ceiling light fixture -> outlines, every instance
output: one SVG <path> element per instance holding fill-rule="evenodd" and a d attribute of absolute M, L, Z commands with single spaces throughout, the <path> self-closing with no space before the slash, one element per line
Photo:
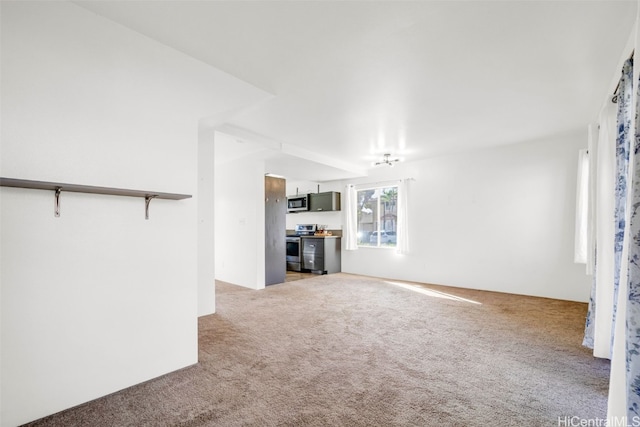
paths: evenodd
<path fill-rule="evenodd" d="M 376 166 L 385 164 L 391 167 L 395 164 L 394 163 L 398 162 L 401 160 L 398 158 L 392 159 L 390 158 L 391 154 L 387 153 L 383 155 L 383 159 L 380 161 L 375 163 Z"/>

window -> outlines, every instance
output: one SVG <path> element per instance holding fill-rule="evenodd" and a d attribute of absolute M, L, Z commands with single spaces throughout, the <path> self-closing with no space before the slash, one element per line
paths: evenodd
<path fill-rule="evenodd" d="M 357 191 L 357 236 L 358 246 L 369 247 L 396 247 L 397 241 L 397 214 L 398 186 L 383 187 L 366 189 Z"/>
<path fill-rule="evenodd" d="M 575 232 L 574 257 L 574 262 L 585 264 L 587 263 L 589 249 L 588 241 L 589 201 L 589 156 L 588 151 L 583 149 L 579 151 L 578 173 L 577 180 L 576 207 Z"/>

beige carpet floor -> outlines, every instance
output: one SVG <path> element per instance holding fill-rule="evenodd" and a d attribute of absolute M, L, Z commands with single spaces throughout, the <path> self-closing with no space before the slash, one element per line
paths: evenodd
<path fill-rule="evenodd" d="M 199 319 L 199 364 L 29 424 L 39 426 L 557 426 L 559 417 L 605 418 L 610 362 L 594 358 L 581 344 L 586 304 L 471 290 L 394 282 L 346 274 L 335 274 L 281 284 L 255 291 L 218 282 L 217 287 L 217 313 Z"/>

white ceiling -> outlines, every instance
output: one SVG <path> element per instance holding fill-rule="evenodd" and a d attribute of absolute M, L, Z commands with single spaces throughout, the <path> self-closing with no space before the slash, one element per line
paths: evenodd
<path fill-rule="evenodd" d="M 273 94 L 273 98 L 231 119 L 229 125 L 323 158 L 333 157 L 353 166 L 337 168 L 352 171 L 368 167 L 385 152 L 411 160 L 478 147 L 524 142 L 585 128 L 596 116 L 610 88 L 636 16 L 636 1 L 208 1 L 144 1 L 80 1 L 75 3 L 192 56 Z M 280 153 L 280 161 L 286 165 L 289 154 Z"/>

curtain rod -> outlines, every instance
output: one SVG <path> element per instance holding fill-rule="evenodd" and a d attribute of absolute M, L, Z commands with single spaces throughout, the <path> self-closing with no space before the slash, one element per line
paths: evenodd
<path fill-rule="evenodd" d="M 617 103 L 618 93 L 618 92 L 620 85 L 620 79 L 615 89 L 613 94 L 612 101 L 613 103 Z M 634 57 L 635 49 L 634 49 L 628 59 L 634 59 Z"/>

